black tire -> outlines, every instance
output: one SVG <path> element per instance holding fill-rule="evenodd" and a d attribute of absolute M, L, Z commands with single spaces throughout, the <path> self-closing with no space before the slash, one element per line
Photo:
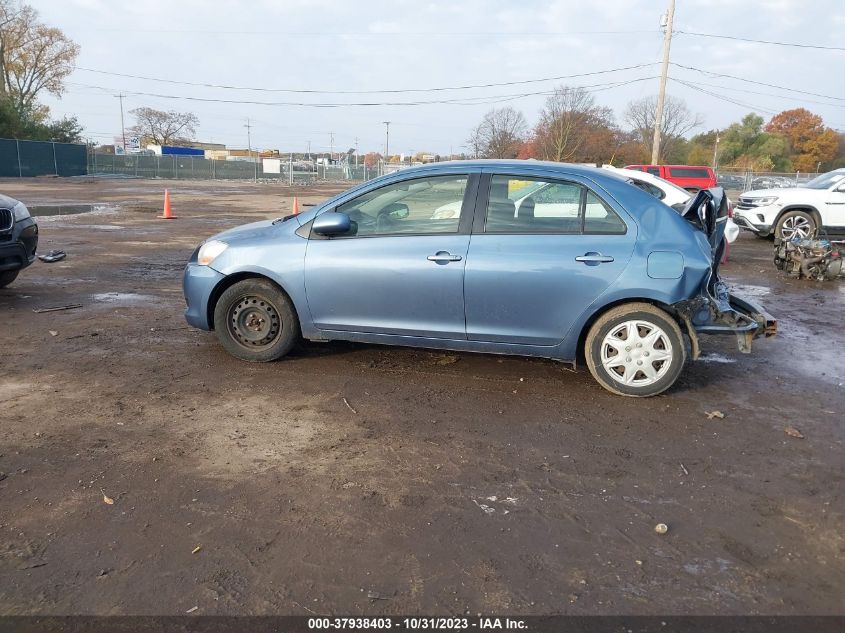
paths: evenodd
<path fill-rule="evenodd" d="M 6 271 L 0 272 L 0 288 L 4 288 L 13 282 L 17 277 L 20 271 L 18 270 L 10 270 Z"/>
<path fill-rule="evenodd" d="M 645 397 L 657 395 L 668 389 L 676 382 L 686 362 L 686 344 L 678 323 L 664 311 L 648 303 L 630 303 L 613 308 L 601 316 L 592 326 L 585 340 L 585 356 L 589 370 L 598 383 L 607 390 L 618 395 L 634 397 Z M 632 329 L 631 336 L 644 337 L 639 347 L 635 342 L 630 348 L 625 345 L 627 339 L 618 337 L 630 322 Z M 610 365 L 619 353 L 619 365 Z M 654 335 L 654 343 L 649 344 L 649 335 Z"/>
<path fill-rule="evenodd" d="M 287 354 L 300 338 L 300 326 L 294 307 L 288 296 L 268 279 L 247 279 L 234 284 L 222 293 L 214 308 L 214 323 L 216 334 L 226 350 L 235 357 L 252 362 L 268 362 L 276 360 Z"/>
<path fill-rule="evenodd" d="M 815 220 L 811 214 L 805 211 L 795 210 L 782 214 L 777 223 L 774 233 L 775 238 L 779 238 L 785 240 L 791 240 L 797 233 L 802 238 L 814 238 L 818 233 L 818 227 Z"/>

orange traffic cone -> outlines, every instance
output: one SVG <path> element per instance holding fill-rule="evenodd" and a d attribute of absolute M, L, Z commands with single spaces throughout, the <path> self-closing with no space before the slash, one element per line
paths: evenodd
<path fill-rule="evenodd" d="M 293 200 L 292 207 L 292 213 L 293 215 L 297 215 L 301 212 L 300 205 L 298 201 L 298 197 L 295 196 Z"/>
<path fill-rule="evenodd" d="M 163 214 L 156 217 L 162 219 L 175 219 L 176 217 L 172 213 L 169 191 L 165 189 L 164 200 Z"/>

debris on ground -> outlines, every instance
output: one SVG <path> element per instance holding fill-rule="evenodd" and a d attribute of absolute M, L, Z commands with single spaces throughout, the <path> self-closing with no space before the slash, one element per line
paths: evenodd
<path fill-rule="evenodd" d="M 38 255 L 38 259 L 46 263 L 51 263 L 63 260 L 66 256 L 65 252 L 61 250 L 52 250 L 45 254 Z"/>
<path fill-rule="evenodd" d="M 201 551 L 202 547 L 203 546 L 198 545 L 193 549 L 191 553 L 194 554 L 195 554 Z"/>
<path fill-rule="evenodd" d="M 818 281 L 834 280 L 842 275 L 845 270 L 842 241 L 832 241 L 824 239 L 806 239 L 794 238 L 790 240 L 775 239 L 775 252 L 774 263 L 778 269 L 784 271 L 791 277 L 798 278 L 806 278 Z"/>
<path fill-rule="evenodd" d="M 68 305 L 37 309 L 33 309 L 33 312 L 38 314 L 58 311 L 69 310 L 83 307 L 82 304 L 68 304 Z"/>
<path fill-rule="evenodd" d="M 107 496 L 105 492 L 101 490 L 103 494 L 103 501 L 105 504 L 112 505 L 114 504 L 114 499 L 110 498 L 112 497 Z"/>
<path fill-rule="evenodd" d="M 788 436 L 798 439 L 804 439 L 804 436 L 802 432 L 795 428 L 790 426 L 785 428 L 784 431 Z"/>
<path fill-rule="evenodd" d="M 351 406 L 351 405 L 345 397 L 341 398 L 348 409 L 349 408 L 354 414 L 358 413 L 356 409 Z"/>
<path fill-rule="evenodd" d="M 655 527 L 654 529 L 657 534 L 661 534 L 662 535 L 667 533 L 669 528 L 667 524 L 663 523 L 658 523 Z"/>
<path fill-rule="evenodd" d="M 186 611 L 185 613 L 188 614 L 192 613 L 198 610 L 198 606 L 195 606 L 187 610 Z"/>
<path fill-rule="evenodd" d="M 679 463 L 684 475 L 689 476 L 689 472 L 688 470 L 683 463 Z"/>
<path fill-rule="evenodd" d="M 716 410 L 715 410 L 711 412 L 705 412 L 709 420 L 710 419 L 715 419 L 713 418 L 723 419 L 725 418 L 725 414 L 720 411 Z"/>
<path fill-rule="evenodd" d="M 58 335 L 58 331 L 52 330 L 48 330 L 49 334 L 54 337 Z"/>
<path fill-rule="evenodd" d="M 440 356 L 435 359 L 435 365 L 448 365 L 456 363 L 460 359 L 454 355 L 443 355 L 445 356 Z"/>

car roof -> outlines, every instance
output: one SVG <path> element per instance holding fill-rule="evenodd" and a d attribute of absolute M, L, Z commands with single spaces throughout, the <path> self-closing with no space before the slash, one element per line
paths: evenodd
<path fill-rule="evenodd" d="M 391 175 L 409 175 L 419 173 L 428 173 L 441 171 L 445 173 L 452 172 L 458 169 L 466 169 L 472 171 L 479 171 L 483 169 L 495 169 L 499 171 L 507 171 L 512 169 L 516 172 L 539 172 L 551 175 L 577 175 L 597 181 L 619 180 L 618 176 L 611 176 L 606 169 L 589 166 L 548 161 L 509 159 L 476 159 L 472 160 L 461 160 L 440 162 L 402 169 Z"/>

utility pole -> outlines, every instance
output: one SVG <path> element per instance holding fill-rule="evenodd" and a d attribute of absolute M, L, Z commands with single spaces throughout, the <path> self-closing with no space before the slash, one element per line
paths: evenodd
<path fill-rule="evenodd" d="M 661 140 L 661 131 L 663 119 L 668 71 L 675 5 L 675 0 L 669 0 L 669 4 L 667 12 L 665 16 L 665 25 L 662 17 L 660 26 L 664 26 L 664 32 L 663 53 L 660 80 L 655 119 L 651 164 L 658 164 Z"/>
<path fill-rule="evenodd" d="M 310 162 L 311 156 L 311 140 L 307 141 L 307 153 L 308 159 Z"/>
<path fill-rule="evenodd" d="M 355 137 L 355 163 L 356 169 L 358 166 L 359 146 L 359 141 L 358 137 Z"/>
<path fill-rule="evenodd" d="M 334 132 L 329 132 L 330 138 L 330 163 L 334 162 L 333 152 L 334 140 Z"/>
<path fill-rule="evenodd" d="M 718 147 L 720 140 L 719 134 L 717 131 L 717 135 L 715 141 L 713 161 L 713 168 L 714 172 L 717 168 L 718 162 Z"/>
<path fill-rule="evenodd" d="M 250 160 L 252 161 L 251 136 L 251 127 L 250 119 L 247 117 L 246 124 L 243 126 L 247 128 L 248 140 L 248 155 Z M 257 161 L 254 161 L 254 182 L 257 182 Z"/>
<path fill-rule="evenodd" d="M 389 161 L 389 129 L 390 121 L 384 121 L 386 128 L 385 152 L 385 161 Z"/>
<path fill-rule="evenodd" d="M 123 100 L 125 96 L 122 92 L 115 96 L 115 97 L 120 99 L 121 122 L 122 136 L 124 154 L 126 154 L 126 139 L 124 119 L 124 113 Z"/>

